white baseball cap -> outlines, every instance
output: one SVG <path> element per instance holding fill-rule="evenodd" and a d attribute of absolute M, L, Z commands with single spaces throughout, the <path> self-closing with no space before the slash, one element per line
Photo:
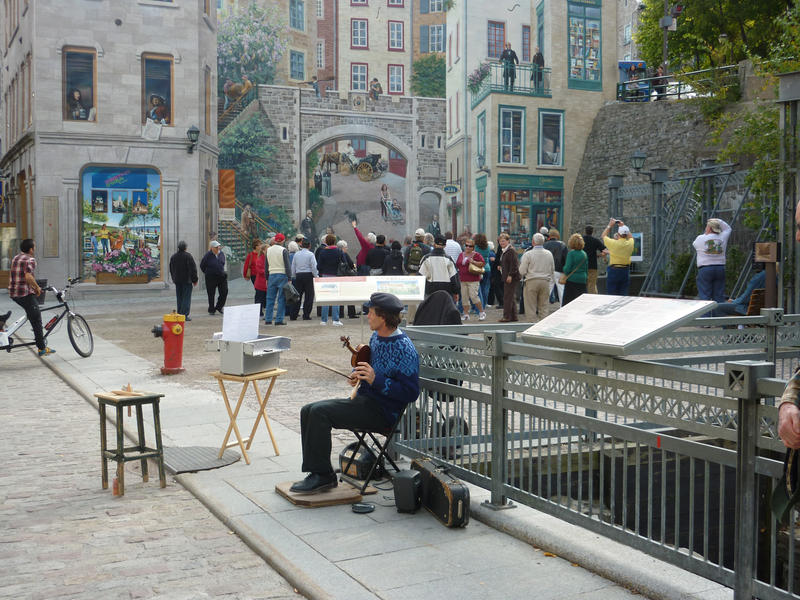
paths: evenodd
<path fill-rule="evenodd" d="M 210 247 L 214 248 L 217 247 L 221 247 L 221 243 L 216 240 L 214 240 L 210 242 Z"/>
<path fill-rule="evenodd" d="M 630 236 L 631 234 L 630 230 L 628 226 L 623 225 L 619 227 L 618 231 L 619 235 L 621 235 Z"/>

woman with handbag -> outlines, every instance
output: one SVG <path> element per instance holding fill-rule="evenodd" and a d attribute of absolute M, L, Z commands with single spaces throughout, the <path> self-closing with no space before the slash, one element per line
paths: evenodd
<path fill-rule="evenodd" d="M 576 233 L 569 237 L 567 245 L 569 251 L 564 266 L 564 274 L 561 276 L 560 283 L 564 284 L 564 289 L 562 306 L 564 306 L 574 299 L 587 292 L 588 266 L 588 258 L 583 249 L 585 243 L 582 236 Z"/>
<path fill-rule="evenodd" d="M 246 279 L 250 279 L 252 284 L 255 285 L 256 276 L 257 276 L 254 263 L 260 254 L 261 244 L 260 240 L 256 239 L 251 243 L 251 250 L 247 255 L 243 267 L 243 277 Z"/>
<path fill-rule="evenodd" d="M 324 245 L 318 251 L 317 266 L 321 278 L 332 277 L 337 277 L 339 274 L 339 264 L 345 260 L 341 251 L 336 244 L 336 236 L 332 233 L 328 233 L 324 239 Z M 339 319 L 339 306 L 335 304 L 332 308 L 333 314 L 333 320 L 332 324 L 335 326 L 343 326 L 343 324 Z M 327 325 L 330 306 L 326 305 L 321 307 L 321 325 Z"/>
<path fill-rule="evenodd" d="M 456 263 L 461 284 L 461 294 L 463 304 L 467 303 L 463 300 L 467 298 L 475 305 L 479 312 L 479 320 L 485 320 L 486 314 L 479 293 L 479 288 L 481 279 L 484 273 L 485 263 L 483 256 L 479 253 L 475 251 L 475 241 L 471 238 L 467 238 L 464 243 L 464 250 L 458 256 Z M 464 311 L 462 307 L 461 319 L 465 320 L 469 319 L 469 313 Z"/>

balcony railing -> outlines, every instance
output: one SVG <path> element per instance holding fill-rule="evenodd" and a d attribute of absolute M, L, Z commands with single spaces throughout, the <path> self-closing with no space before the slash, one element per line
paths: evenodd
<path fill-rule="evenodd" d="M 504 80 L 504 66 L 499 63 L 488 63 L 489 73 L 475 90 L 470 89 L 472 95 L 471 108 L 477 106 L 485 97 L 494 92 L 507 94 L 542 97 L 551 97 L 550 82 L 551 68 L 540 69 L 534 65 L 525 64 L 515 65 L 515 77 L 513 86 Z M 538 86 L 535 75 L 540 75 Z"/>

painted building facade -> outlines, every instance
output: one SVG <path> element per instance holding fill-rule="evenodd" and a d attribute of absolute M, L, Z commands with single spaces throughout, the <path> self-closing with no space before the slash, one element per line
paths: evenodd
<path fill-rule="evenodd" d="M 120 3 L 105 0 L 13 1 L 3 3 L 4 43 L 2 94 L 3 144 L 0 153 L 0 173 L 5 175 L 0 230 L 0 276 L 25 237 L 37 241 L 38 275 L 58 282 L 67 276 L 82 275 L 89 281 L 135 275 L 157 286 L 165 283 L 168 258 L 183 238 L 195 256 L 202 255 L 216 226 L 217 139 L 216 134 L 216 12 L 213 2 L 177 2 L 142 0 Z M 198 141 L 190 151 L 189 129 L 198 128 Z M 90 28 L 84 15 L 93 14 Z"/>
<path fill-rule="evenodd" d="M 558 228 L 565 237 L 572 230 L 570 207 L 572 192 L 595 115 L 603 104 L 614 99 L 617 76 L 617 5 L 609 0 L 568 0 L 562 3 L 536 3 L 518 17 L 505 16 L 500 8 L 478 20 L 468 14 L 467 47 L 486 54 L 471 64 L 489 64 L 488 68 L 469 85 L 471 55 L 466 56 L 467 81 L 460 89 L 448 87 L 448 102 L 463 90 L 468 96 L 467 121 L 453 119 L 453 127 L 449 128 L 448 169 L 453 160 L 468 155 L 472 169 L 463 184 L 470 188 L 462 208 L 465 221 L 473 231 L 484 231 L 491 237 L 508 230 L 517 245 L 529 244 L 532 234 L 543 226 Z M 495 57 L 504 40 L 509 38 L 520 62 L 515 66 L 513 83 Z M 533 53 L 538 45 L 544 57 L 544 70 L 541 74 L 526 60 L 528 47 Z M 458 141 L 456 123 L 465 128 L 464 142 Z"/>

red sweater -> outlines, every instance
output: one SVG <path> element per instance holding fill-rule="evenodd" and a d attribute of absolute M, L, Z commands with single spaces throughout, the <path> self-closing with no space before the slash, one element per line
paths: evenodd
<path fill-rule="evenodd" d="M 256 259 L 253 262 L 253 271 L 256 276 L 254 283 L 254 288 L 259 291 L 267 291 L 267 278 L 265 272 L 265 262 L 266 258 L 265 255 L 258 255 Z"/>
<path fill-rule="evenodd" d="M 360 266 L 366 263 L 366 256 L 370 249 L 374 248 L 376 246 L 369 242 L 361 233 L 357 227 L 354 227 L 355 234 L 361 246 L 361 249 L 357 255 L 356 260 L 356 265 Z"/>
<path fill-rule="evenodd" d="M 251 270 L 251 275 L 255 275 L 255 266 L 254 264 L 259 253 L 252 251 L 247 254 L 246 259 L 243 266 L 243 271 L 242 273 L 243 277 L 247 277 L 247 271 L 249 267 Z"/>
<path fill-rule="evenodd" d="M 469 263 L 472 262 L 479 264 L 483 266 L 485 261 L 479 253 L 474 251 L 468 258 L 464 252 L 460 253 L 456 262 L 460 280 L 463 282 L 471 282 L 480 281 L 482 277 L 482 274 L 473 274 L 469 272 Z"/>

